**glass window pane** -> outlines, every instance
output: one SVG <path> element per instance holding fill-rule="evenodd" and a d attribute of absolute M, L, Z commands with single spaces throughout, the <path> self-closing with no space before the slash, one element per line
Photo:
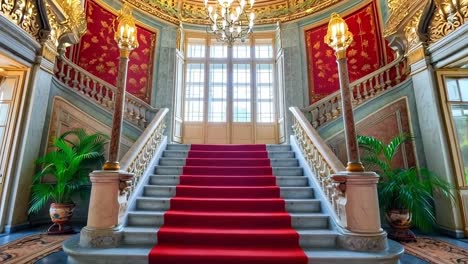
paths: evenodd
<path fill-rule="evenodd" d="M 233 58 L 250 58 L 250 43 L 249 45 L 247 41 L 246 43 L 240 44 L 235 44 L 233 47 Z"/>
<path fill-rule="evenodd" d="M 258 64 L 256 69 L 257 81 L 257 122 L 274 122 L 274 118 L 275 114 L 273 101 L 274 99 L 274 91 L 273 64 Z"/>
<path fill-rule="evenodd" d="M 3 143 L 3 139 L 5 128 L 6 127 L 1 127 L 0 125 L 0 146 L 1 148 Z"/>
<path fill-rule="evenodd" d="M 0 103 L 0 126 L 6 126 L 6 124 L 8 116 L 10 105 L 11 104 Z"/>
<path fill-rule="evenodd" d="M 452 113 L 458 141 L 460 145 L 460 149 L 462 158 L 462 162 L 464 167 L 464 171 L 466 182 L 468 184 L 468 105 L 459 105 L 457 106 L 452 106 Z"/>
<path fill-rule="evenodd" d="M 446 84 L 448 95 L 448 100 L 451 101 L 460 101 L 461 98 L 459 93 L 457 81 L 456 79 L 446 79 Z"/>
<path fill-rule="evenodd" d="M 187 57 L 192 58 L 201 58 L 205 57 L 205 40 L 203 39 L 190 39 L 192 38 L 188 39 Z"/>
<path fill-rule="evenodd" d="M 204 64 L 187 64 L 187 74 L 185 98 L 185 120 L 187 121 L 198 122 L 203 121 L 204 89 L 204 85 L 205 73 Z"/>
<path fill-rule="evenodd" d="M 210 48 L 210 57 L 213 58 L 227 58 L 227 46 L 219 43 L 214 42 L 214 44 L 212 41 Z"/>
<path fill-rule="evenodd" d="M 258 58 L 273 58 L 273 48 L 272 39 L 258 39 L 254 41 L 256 42 L 255 46 L 255 57 Z"/>
<path fill-rule="evenodd" d="M 233 104 L 233 111 L 234 109 L 233 116 L 233 121 L 236 122 L 251 122 L 251 111 L 250 102 L 248 101 L 234 101 Z"/>
<path fill-rule="evenodd" d="M 13 100 L 13 94 L 15 85 L 16 87 L 15 79 L 7 78 L 4 82 L 0 87 L 0 101 L 3 100 Z"/>
<path fill-rule="evenodd" d="M 257 118 L 257 122 L 266 123 L 270 123 L 274 122 L 274 110 L 273 112 L 274 106 L 272 101 L 268 101 L 266 102 L 258 102 L 257 105 L 257 110 L 258 114 Z"/>
<path fill-rule="evenodd" d="M 233 67 L 233 122 L 251 122 L 251 101 L 250 68 L 250 64 L 234 64 Z"/>
<path fill-rule="evenodd" d="M 226 118 L 227 104 L 226 100 L 227 96 L 227 64 L 211 64 L 210 67 L 210 73 L 208 111 L 208 122 L 226 122 Z"/>
<path fill-rule="evenodd" d="M 462 78 L 460 79 L 459 79 L 458 83 L 462 101 L 467 102 L 468 102 L 468 78 Z"/>

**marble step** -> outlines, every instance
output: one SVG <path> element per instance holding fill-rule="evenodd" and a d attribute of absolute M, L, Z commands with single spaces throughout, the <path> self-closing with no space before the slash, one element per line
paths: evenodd
<path fill-rule="evenodd" d="M 303 174 L 303 169 L 300 167 L 272 167 L 273 175 L 278 176 L 302 176 Z M 154 174 L 161 175 L 179 175 L 183 174 L 183 166 L 156 166 L 154 170 Z M 228 168 L 232 168 L 233 170 L 237 169 L 242 170 L 249 167 L 225 167 Z M 222 167 L 216 167 L 215 169 L 224 168 Z M 210 170 L 209 166 L 206 170 Z"/>
<path fill-rule="evenodd" d="M 148 255 L 154 245 L 130 245 L 124 244 L 116 248 L 84 248 L 79 246 L 79 234 L 65 241 L 63 245 L 63 249 L 68 256 L 68 264 L 129 264 L 148 264 Z M 377 252 L 362 252 L 339 249 L 322 248 L 318 247 L 311 249 L 306 249 L 305 252 L 308 258 L 308 263 L 313 264 L 396 264 L 400 263 L 399 258 L 404 252 L 403 247 L 399 243 L 389 240 L 389 245 L 386 250 Z"/>
<path fill-rule="evenodd" d="M 325 214 L 319 213 L 290 213 L 291 217 L 291 224 L 293 228 L 298 229 L 329 229 L 329 216 Z M 133 211 L 129 212 L 127 225 L 130 227 L 161 227 L 164 223 L 164 216 L 165 212 L 161 211 L 154 212 L 148 211 Z"/>
<path fill-rule="evenodd" d="M 276 176 L 276 184 L 281 187 L 304 187 L 308 186 L 308 179 L 304 176 Z M 149 184 L 152 185 L 176 185 L 180 183 L 180 176 L 178 175 L 154 175 L 150 176 Z"/>
<path fill-rule="evenodd" d="M 190 145 L 188 144 L 168 144 L 166 149 L 169 150 L 176 150 L 187 151 L 190 149 Z M 267 151 L 289 151 L 291 150 L 291 146 L 289 145 L 267 145 Z"/>
<path fill-rule="evenodd" d="M 321 212 L 321 208 L 320 201 L 316 199 L 285 199 L 285 207 L 287 212 L 294 213 L 316 213 Z M 136 211 L 164 211 L 169 210 L 170 206 L 170 202 L 171 198 L 165 198 L 143 197 L 138 197 L 136 204 Z"/>
<path fill-rule="evenodd" d="M 310 199 L 314 198 L 314 192 L 312 188 L 308 187 L 280 187 L 280 194 L 282 198 L 287 199 Z M 176 187 L 168 185 L 167 186 L 161 185 L 146 185 L 144 187 L 143 196 L 148 197 L 167 197 L 167 198 L 175 196 L 176 191 Z"/>
<path fill-rule="evenodd" d="M 269 151 L 267 156 L 271 159 L 280 158 L 295 158 L 295 153 L 292 151 Z M 186 158 L 187 156 L 188 151 L 180 150 L 165 150 L 162 155 L 163 157 L 174 158 Z"/>
<path fill-rule="evenodd" d="M 336 241 L 338 234 L 336 231 L 330 230 L 296 230 L 299 235 L 299 243 L 302 248 L 332 248 L 336 247 Z M 141 245 L 153 245 L 157 244 L 157 233 L 159 229 L 155 227 L 125 227 L 123 231 L 123 244 L 130 246 Z"/>
<path fill-rule="evenodd" d="M 292 158 L 278 159 L 270 159 L 270 163 L 272 167 L 298 167 L 299 165 L 297 159 Z M 159 161 L 159 166 L 184 166 L 185 164 L 185 158 L 161 158 Z"/>

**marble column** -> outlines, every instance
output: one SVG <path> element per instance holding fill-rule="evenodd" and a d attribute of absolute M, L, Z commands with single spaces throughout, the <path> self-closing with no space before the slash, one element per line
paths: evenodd
<path fill-rule="evenodd" d="M 126 86 L 127 75 L 127 71 L 129 59 L 129 55 L 131 50 L 127 48 L 120 48 L 120 57 L 118 71 L 118 77 L 116 86 L 118 90 L 114 96 L 114 109 L 110 142 L 109 145 L 109 155 L 108 159 L 104 165 L 103 170 L 119 170 L 120 168 L 118 160 L 119 156 L 120 144 L 121 132 L 123 120 L 124 107 Z"/>
<path fill-rule="evenodd" d="M 360 161 L 358 145 L 357 143 L 354 116 L 350 90 L 349 87 L 349 81 L 347 64 L 347 60 L 345 50 L 336 53 L 337 58 L 338 70 L 342 102 L 342 110 L 345 134 L 346 143 L 347 157 L 348 162 L 347 165 L 346 170 L 352 172 L 357 172 L 364 171 L 364 167 Z"/>

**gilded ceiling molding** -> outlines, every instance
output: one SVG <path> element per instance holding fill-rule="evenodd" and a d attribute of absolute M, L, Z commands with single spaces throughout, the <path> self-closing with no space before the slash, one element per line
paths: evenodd
<path fill-rule="evenodd" d="M 158 5 L 154 5 L 150 4 L 147 0 L 133 0 L 135 1 L 127 2 L 137 8 L 141 11 L 145 13 L 156 17 L 176 25 L 179 25 L 180 20 L 178 15 L 177 14 L 176 10 L 168 8 L 167 6 L 162 4 L 157 1 Z"/>
<path fill-rule="evenodd" d="M 468 21 L 468 0 L 453 1 L 449 0 L 436 0 L 437 11 L 433 17 L 431 23 L 429 27 L 429 38 L 428 42 L 431 44 L 439 40 L 447 35 Z"/>
<path fill-rule="evenodd" d="M 264 24 L 273 24 L 279 21 L 284 22 L 301 18 L 329 7 L 344 0 L 256 0 L 253 10 L 257 16 L 255 20 L 255 25 Z M 179 24 L 179 22 L 202 25 L 209 25 L 207 18 L 206 12 L 203 1 L 191 0 L 135 0 L 130 3 L 143 11 L 174 24 Z"/>
<path fill-rule="evenodd" d="M 37 2 L 33 0 L 0 0 L 0 13 L 12 22 L 17 25 L 34 38 L 40 43 L 42 39 L 41 28 L 41 18 L 39 12 L 38 13 L 39 8 Z"/>

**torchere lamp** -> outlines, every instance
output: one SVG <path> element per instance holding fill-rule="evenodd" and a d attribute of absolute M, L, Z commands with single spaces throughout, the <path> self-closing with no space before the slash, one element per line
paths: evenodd
<path fill-rule="evenodd" d="M 332 13 L 328 26 L 328 30 L 324 40 L 325 43 L 335 50 L 335 53 L 337 61 L 342 101 L 342 109 L 345 132 L 347 156 L 348 161 L 346 169 L 349 172 L 361 172 L 365 170 L 360 160 L 355 128 L 355 124 L 350 91 L 347 64 L 346 50 L 353 41 L 353 36 L 351 32 L 349 32 L 346 22 L 336 13 Z"/>
<path fill-rule="evenodd" d="M 103 167 L 103 170 L 119 170 L 120 166 L 118 161 L 119 155 L 121 133 L 123 117 L 127 75 L 129 56 L 132 50 L 138 47 L 137 30 L 130 6 L 126 3 L 124 3 L 117 18 L 118 24 L 117 28 L 115 28 L 114 38 L 119 48 L 120 54 L 117 83 L 117 91 L 115 95 L 114 115 L 113 116 L 111 136 L 109 147 L 109 157 Z"/>

